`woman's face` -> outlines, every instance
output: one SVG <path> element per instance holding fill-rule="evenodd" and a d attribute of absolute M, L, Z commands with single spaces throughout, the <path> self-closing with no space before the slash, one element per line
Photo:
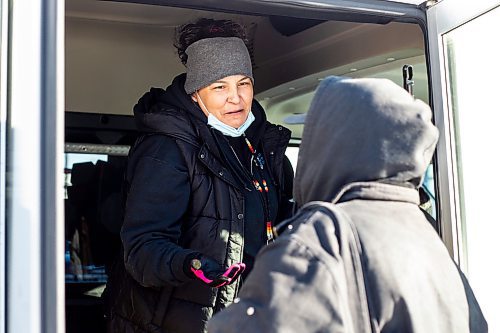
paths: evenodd
<path fill-rule="evenodd" d="M 204 88 L 200 89 L 197 94 L 192 95 L 193 100 L 198 103 L 200 107 L 207 116 L 209 112 L 218 119 L 227 125 L 238 128 L 245 122 L 250 111 L 253 98 L 253 87 L 251 79 L 242 75 L 233 75 L 221 79 Z M 201 103 L 199 100 L 201 97 Z"/>

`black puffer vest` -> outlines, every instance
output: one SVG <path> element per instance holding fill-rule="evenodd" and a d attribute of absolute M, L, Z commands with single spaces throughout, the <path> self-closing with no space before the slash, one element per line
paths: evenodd
<path fill-rule="evenodd" d="M 155 124 L 155 129 L 148 128 L 148 135 L 160 134 L 174 139 L 184 159 L 189 173 L 191 193 L 189 207 L 183 218 L 182 233 L 177 245 L 184 248 L 198 251 L 228 266 L 243 260 L 244 220 L 245 216 L 243 191 L 247 190 L 233 176 L 220 154 L 210 130 L 202 120 L 191 116 L 184 110 L 159 103 L 148 112 L 141 115 L 143 123 Z M 109 332 L 203 332 L 207 321 L 217 311 L 225 307 L 233 301 L 237 293 L 239 282 L 218 289 L 208 287 L 195 280 L 190 280 L 176 287 L 169 285 L 151 288 L 142 286 L 126 272 L 122 259 L 118 261 L 111 274 L 107 292 L 109 301 Z M 290 136 L 290 130 L 266 121 L 264 134 L 261 140 L 264 154 L 277 189 L 283 189 L 283 163 L 284 155 Z M 264 112 L 256 102 L 254 107 Z"/>

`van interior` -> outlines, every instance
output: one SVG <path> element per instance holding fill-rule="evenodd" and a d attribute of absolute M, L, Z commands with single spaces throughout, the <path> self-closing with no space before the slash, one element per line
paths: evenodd
<path fill-rule="evenodd" d="M 318 7 L 307 9 L 264 1 L 150 1 L 156 3 L 86 0 L 66 0 L 65 19 L 65 148 L 66 300 L 66 331 L 71 333 L 88 332 L 105 332 L 105 321 L 101 296 L 106 284 L 106 270 L 119 252 L 120 244 L 119 233 L 121 221 L 121 183 L 129 149 L 137 136 L 132 111 L 137 100 L 152 87 L 167 87 L 173 78 L 184 71 L 173 44 L 175 27 L 201 18 L 230 19 L 245 25 L 250 37 L 255 83 L 255 97 L 263 106 L 270 122 L 281 124 L 292 130 L 292 139 L 287 154 L 292 163 L 296 163 L 303 125 L 293 123 L 294 115 L 306 113 L 316 87 L 328 75 L 387 78 L 403 86 L 403 67 L 410 64 L 412 73 L 407 82 L 416 98 L 428 102 L 429 96 L 424 33 L 420 24 L 408 18 L 382 14 L 374 15 Z M 426 181 L 428 196 L 434 197 L 433 177 L 431 169 Z"/>

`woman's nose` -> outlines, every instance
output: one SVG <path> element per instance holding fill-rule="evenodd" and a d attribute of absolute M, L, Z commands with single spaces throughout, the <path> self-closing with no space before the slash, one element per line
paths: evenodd
<path fill-rule="evenodd" d="M 229 103 L 238 104 L 240 100 L 240 97 L 238 92 L 238 88 L 236 87 L 231 87 L 228 92 L 229 94 L 227 99 Z"/>

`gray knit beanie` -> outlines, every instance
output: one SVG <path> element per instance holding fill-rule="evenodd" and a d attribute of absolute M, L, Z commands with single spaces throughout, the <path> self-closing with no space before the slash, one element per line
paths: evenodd
<path fill-rule="evenodd" d="M 222 78 L 233 75 L 244 75 L 248 77 L 253 81 L 252 65 L 248 50 L 242 39 L 235 37 L 217 37 L 213 38 L 208 38 L 199 40 L 190 45 L 185 51 L 188 56 L 186 64 L 187 70 L 186 81 L 184 87 L 187 94 L 191 94 L 200 89 L 206 87 L 212 83 Z"/>

